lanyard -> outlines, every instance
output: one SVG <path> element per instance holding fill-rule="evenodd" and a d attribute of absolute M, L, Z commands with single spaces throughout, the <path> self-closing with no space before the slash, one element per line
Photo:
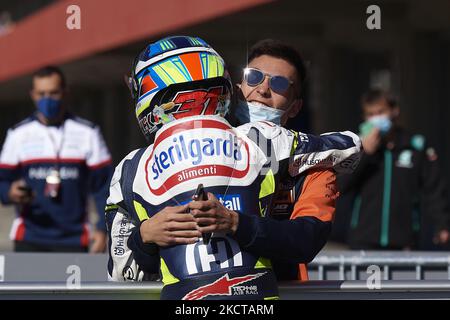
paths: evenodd
<path fill-rule="evenodd" d="M 64 143 L 65 133 L 65 122 L 64 122 L 61 129 L 58 128 L 58 132 L 60 130 L 62 130 L 60 143 L 57 146 L 57 142 L 55 138 L 50 131 L 48 126 L 45 128 L 50 140 L 54 151 L 56 155 L 56 166 L 55 164 L 56 170 L 59 170 L 60 154 L 62 147 Z"/>

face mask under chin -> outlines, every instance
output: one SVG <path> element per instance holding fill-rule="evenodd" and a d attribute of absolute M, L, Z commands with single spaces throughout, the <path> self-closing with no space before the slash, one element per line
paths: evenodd
<path fill-rule="evenodd" d="M 242 100 L 238 100 L 235 110 L 235 116 L 241 124 L 258 121 L 269 121 L 281 126 L 281 120 L 286 111 L 265 106 Z"/>

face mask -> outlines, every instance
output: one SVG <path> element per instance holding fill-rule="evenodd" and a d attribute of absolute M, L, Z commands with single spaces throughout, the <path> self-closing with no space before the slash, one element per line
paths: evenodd
<path fill-rule="evenodd" d="M 58 116 L 61 109 L 62 102 L 61 100 L 57 100 L 49 97 L 44 97 L 37 101 L 37 107 L 38 111 L 42 113 L 47 119 L 52 119 Z"/>
<path fill-rule="evenodd" d="M 377 127 L 380 131 L 381 134 L 385 134 L 389 131 L 392 126 L 392 122 L 388 116 L 386 115 L 378 115 L 376 116 L 370 117 L 367 121 L 375 127 Z"/>
<path fill-rule="evenodd" d="M 238 100 L 238 103 L 235 109 L 235 116 L 241 124 L 257 121 L 269 121 L 274 123 L 281 126 L 281 118 L 285 111 L 283 110 L 273 108 L 250 102 L 247 102 L 242 100 Z"/>

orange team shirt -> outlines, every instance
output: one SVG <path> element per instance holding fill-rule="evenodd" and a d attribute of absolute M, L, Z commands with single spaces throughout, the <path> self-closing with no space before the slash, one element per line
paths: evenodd
<path fill-rule="evenodd" d="M 336 200 L 339 195 L 336 182 L 336 174 L 332 169 L 324 170 L 319 170 L 317 169 L 309 171 L 304 181 L 300 195 L 295 204 L 290 219 L 294 219 L 298 217 L 305 217 L 307 216 L 314 217 L 324 222 L 333 222 L 336 204 Z M 298 279 L 302 281 L 308 281 L 308 276 L 306 264 L 299 264 L 298 269 Z"/>

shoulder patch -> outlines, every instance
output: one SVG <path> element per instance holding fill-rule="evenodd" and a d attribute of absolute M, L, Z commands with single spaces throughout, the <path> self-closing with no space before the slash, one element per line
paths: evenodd
<path fill-rule="evenodd" d="M 417 134 L 415 135 L 413 135 L 411 139 L 411 145 L 415 150 L 420 151 L 424 150 L 425 144 L 425 138 L 423 135 Z"/>
<path fill-rule="evenodd" d="M 121 185 L 122 169 L 125 161 L 132 158 L 140 149 L 136 149 L 128 154 L 125 158 L 123 158 L 119 164 L 115 167 L 114 173 L 111 179 L 110 186 L 109 196 L 107 200 L 107 205 L 116 204 L 118 204 L 123 201 L 123 198 Z"/>
<path fill-rule="evenodd" d="M 117 170 L 121 171 L 124 163 L 127 159 L 128 160 L 132 159 L 137 152 L 143 148 L 139 148 L 132 151 L 125 156 L 116 167 L 116 171 Z"/>

